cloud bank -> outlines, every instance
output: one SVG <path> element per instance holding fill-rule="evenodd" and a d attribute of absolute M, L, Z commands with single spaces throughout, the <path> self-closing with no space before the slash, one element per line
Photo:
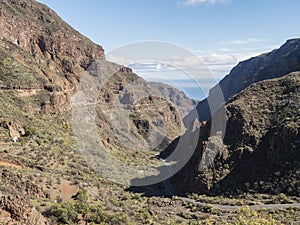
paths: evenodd
<path fill-rule="evenodd" d="M 262 42 L 264 41 L 263 39 L 253 38 L 246 38 L 248 39 L 244 39 L 232 40 L 228 41 L 227 44 L 235 44 L 237 45 L 246 44 L 258 42 Z"/>
<path fill-rule="evenodd" d="M 221 4 L 227 4 L 231 2 L 231 0 L 183 0 L 185 1 L 181 1 L 177 2 L 178 5 L 185 6 L 192 6 L 200 4 L 206 4 L 210 5 Z"/>

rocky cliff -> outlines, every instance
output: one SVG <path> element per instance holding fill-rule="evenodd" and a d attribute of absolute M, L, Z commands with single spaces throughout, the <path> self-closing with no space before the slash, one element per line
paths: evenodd
<path fill-rule="evenodd" d="M 26 102 L 23 110 L 33 115 L 37 113 L 50 114 L 70 113 L 71 107 L 71 98 L 75 93 L 81 77 L 84 71 L 91 68 L 95 59 L 100 59 L 104 61 L 104 51 L 102 47 L 93 43 L 68 25 L 54 12 L 46 6 L 33 0 L 16 1 L 10 0 L 2 0 L 0 11 L 1 22 L 0 27 L 2 31 L 0 38 L 0 62 L 1 66 L 0 83 L 0 88 L 7 93 L 12 94 L 16 93 Z M 126 84 L 134 80 L 139 80 L 141 87 L 148 87 L 148 93 L 151 94 L 150 88 L 145 81 L 133 73 L 131 69 L 123 67 L 119 65 L 115 65 L 116 71 L 115 80 L 112 79 L 102 90 L 102 92 L 99 96 L 99 101 L 102 105 L 98 110 L 103 113 L 99 116 L 105 121 L 100 121 L 104 130 L 100 129 L 101 134 L 107 133 L 106 128 L 110 128 L 110 135 L 104 135 L 105 145 L 109 136 L 114 140 L 112 128 L 107 114 L 108 112 L 103 104 L 111 105 L 125 89 Z M 166 138 L 162 146 L 164 146 L 181 133 L 181 122 L 177 110 L 173 109 L 166 100 L 164 104 L 169 114 L 164 116 L 164 112 L 157 108 L 157 99 L 153 99 L 153 109 L 162 113 L 162 122 L 170 129 L 166 133 Z M 133 122 L 131 131 L 141 137 L 141 142 L 150 132 L 149 127 L 156 127 L 150 120 L 150 118 L 140 118 L 139 114 L 151 114 L 151 112 L 147 113 L 147 107 L 140 107 L 140 113 L 132 112 L 136 115 Z"/>
<path fill-rule="evenodd" d="M 53 11 L 47 7 L 33 0 L 12 1 L 10 0 L 0 0 L 1 8 L 0 12 L 1 20 L 1 37 L 11 42 L 22 49 L 31 54 L 38 64 L 51 70 L 57 72 L 63 72 L 66 77 L 71 82 L 73 76 L 78 78 L 79 74 L 88 67 L 93 59 L 102 57 L 104 55 L 104 51 L 102 47 L 93 43 L 88 39 L 79 33 L 67 24 Z M 21 56 L 19 59 L 22 60 Z"/>
<path fill-rule="evenodd" d="M 195 108 L 198 102 L 197 100 L 192 99 L 187 96 L 184 92 L 177 89 L 172 86 L 163 83 L 157 82 L 150 82 L 150 85 L 154 88 L 158 90 L 164 98 L 173 103 L 178 109 L 182 118 L 184 118 L 189 112 Z"/>
<path fill-rule="evenodd" d="M 104 51 L 102 47 L 95 44 L 80 34 L 59 18 L 56 13 L 47 7 L 33 0 L 16 1 L 8 0 L 0 0 L 0 16 L 1 20 L 0 25 L 1 33 L 0 37 L 1 55 L 1 87 L 7 89 L 18 89 L 32 93 L 35 92 L 39 95 L 50 95 L 49 101 L 43 103 L 40 109 L 47 113 L 53 113 L 62 112 L 70 110 L 70 97 L 80 78 L 81 73 L 88 67 L 95 58 L 100 58 L 104 56 Z M 14 71 L 11 70 L 14 66 Z"/>
<path fill-rule="evenodd" d="M 77 187 L 97 187 L 103 178 L 93 172 L 91 168 L 77 149 L 72 128 L 72 108 L 71 101 L 86 71 L 92 72 L 97 60 L 105 63 L 108 69 L 114 68 L 110 71 L 106 70 L 101 72 L 107 73 L 112 71 L 111 78 L 100 87 L 94 94 L 97 98 L 96 104 L 97 116 L 96 120 L 99 136 L 101 141 L 113 155 L 126 162 L 146 164 L 155 153 L 150 151 L 144 153 L 140 148 L 156 130 L 157 126 L 162 126 L 166 129 L 160 150 L 181 133 L 181 123 L 178 110 L 168 101 L 156 96 L 161 95 L 145 81 L 128 68 L 105 61 L 103 48 L 95 44 L 68 25 L 54 12 L 46 6 L 34 0 L 0 0 L 0 106 L 0 166 L 1 174 L 7 168 L 15 169 L 19 174 L 10 174 L 1 178 L 0 207 L 0 222 L 22 224 L 43 224 L 47 222 L 42 215 L 50 207 L 41 202 L 43 201 L 53 204 L 60 202 L 65 189 L 69 198 L 76 193 Z M 117 101 L 124 107 L 130 107 L 128 136 L 133 135 L 137 141 L 134 144 L 137 149 L 132 150 L 124 143 L 116 138 L 110 114 Z M 126 88 L 130 84 L 135 84 L 143 89 L 148 95 L 139 98 L 131 95 Z M 68 188 L 75 189 L 75 193 L 68 193 Z M 58 223 L 54 218 L 52 224 Z M 121 121 L 120 117 L 114 121 Z M 70 185 L 71 181 L 77 185 Z M 24 178 L 21 174 L 27 174 Z"/>
<path fill-rule="evenodd" d="M 300 172 L 300 113 L 299 109 L 300 95 L 300 72 L 294 72 L 281 78 L 273 79 L 259 82 L 250 86 L 239 94 L 229 99 L 225 106 L 228 121 L 224 141 L 217 136 L 213 136 L 209 137 L 209 132 L 211 125 L 211 119 L 201 127 L 200 135 L 197 149 L 190 161 L 181 172 L 178 173 L 172 180 L 175 186 L 182 192 L 194 192 L 212 194 L 240 194 L 245 192 L 266 193 L 278 194 L 282 193 L 299 196 L 300 194 L 300 185 L 298 177 Z M 212 163 L 207 167 L 201 167 L 204 161 Z M 214 150 L 218 153 L 214 159 Z"/>
<path fill-rule="evenodd" d="M 156 90 L 128 68 L 105 61 L 102 47 L 93 43 L 63 22 L 51 9 L 33 0 L 0 0 L 0 101 L 0 223 L 21 225 L 58 224 L 169 224 L 207 223 L 212 211 L 209 207 L 195 207 L 180 198 L 146 197 L 137 193 L 125 191 L 126 187 L 105 179 L 93 169 L 80 152 L 74 137 L 70 101 L 83 81 L 84 74 L 88 73 L 93 79 L 103 75 L 95 72 L 97 65 L 104 63 L 106 69 L 101 71 L 112 76 L 107 80 L 95 79 L 100 85 L 96 92 L 91 92 L 95 100 L 92 104 L 97 114 L 92 121 L 97 125 L 95 134 L 100 137 L 100 141 L 95 143 L 90 150 L 93 154 L 92 161 L 97 157 L 104 161 L 96 146 L 101 144 L 106 147 L 107 153 L 131 166 L 165 163 L 153 155 L 157 152 L 132 149 L 125 144 L 132 142 L 137 147 L 143 147 L 148 138 L 152 138 L 152 131 L 164 126 L 167 135 L 160 147 L 162 148 L 181 132 L 179 111 Z M 218 138 L 211 139 L 221 152 L 210 167 L 201 174 L 197 169 L 205 145 L 209 140 L 210 121 L 202 126 L 197 151 L 185 168 L 170 181 L 180 192 L 221 193 L 244 191 L 279 193 L 278 191 L 299 196 L 298 162 L 299 134 L 297 107 L 299 88 L 299 74 L 292 74 L 282 79 L 263 83 L 248 89 L 242 94 L 231 100 L 226 107 L 229 124 L 223 144 Z M 216 223 L 224 222 L 224 218 L 229 218 L 232 223 L 239 219 L 239 212 L 221 213 L 218 210 L 212 219 Z M 115 125 L 121 125 L 123 134 L 128 143 L 116 138 Z M 142 88 L 144 95 L 134 95 L 128 91 L 132 84 Z M 298 217 L 300 210 L 288 209 L 282 213 Z M 119 107 L 127 110 L 115 115 L 112 120 L 111 111 Z M 268 218 L 265 211 L 254 215 L 264 218 Z M 177 100 L 173 92 L 168 91 L 170 99 Z M 288 221 L 279 214 L 279 222 Z M 195 141 L 186 138 L 188 144 Z M 260 175 L 249 177 L 248 173 Z M 88 126 L 83 128 L 85 132 L 89 130 Z M 233 191 L 231 183 L 237 186 Z M 87 89 L 94 87 L 92 83 Z"/>
<path fill-rule="evenodd" d="M 101 89 L 99 92 L 96 106 L 97 116 L 97 122 L 102 142 L 108 148 L 119 149 L 118 155 L 127 154 L 130 149 L 143 150 L 147 149 L 162 150 L 174 139 L 180 135 L 182 131 L 182 125 L 180 113 L 175 105 L 154 88 L 130 69 L 110 62 L 102 61 L 100 64 L 104 63 L 107 68 L 101 72 L 111 74 L 107 71 L 113 71 L 106 82 L 99 81 Z M 89 68 L 89 73 L 94 74 L 96 72 L 93 68 Z M 155 141 L 161 137 L 160 141 Z"/>
<path fill-rule="evenodd" d="M 19 173 L 12 172 L 8 169 L 2 169 L 0 176 L 1 181 L 0 192 L 0 219 L 1 223 L 10 224 L 22 224 L 26 225 L 37 224 L 48 224 L 46 219 L 37 211 L 28 198 L 34 198 L 32 197 L 43 198 L 49 198 L 49 195 L 46 194 L 42 188 L 38 186 L 29 180 L 29 178 Z"/>

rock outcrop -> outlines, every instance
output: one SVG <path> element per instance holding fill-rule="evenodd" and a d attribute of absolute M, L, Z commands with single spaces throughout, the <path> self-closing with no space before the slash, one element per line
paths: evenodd
<path fill-rule="evenodd" d="M 62 20 L 59 17 L 56 13 L 44 5 L 33 0 L 20 1 L 6 0 L 0 0 L 0 25 L 1 33 L 0 37 L 1 67 L 0 85 L 7 89 L 34 90 L 43 95 L 49 95 L 49 100 L 41 104 L 40 110 L 46 113 L 60 113 L 70 110 L 70 99 L 83 71 L 97 58 L 104 58 L 104 51 L 102 47 L 95 44 L 72 28 Z M 15 70 L 12 74 L 9 67 L 14 67 Z"/>
<path fill-rule="evenodd" d="M 58 72 L 62 72 L 69 75 L 75 76 L 79 76 L 81 72 L 89 66 L 93 59 L 103 57 L 104 51 L 102 47 L 93 43 L 85 37 L 80 34 L 66 23 L 53 11 L 47 7 L 33 0 L 20 1 L 6 0 L 1 0 L 1 9 L 0 13 L 1 19 L 1 36 L 13 43 L 32 55 L 33 55 L 38 63 L 48 67 L 52 70 Z"/>
<path fill-rule="evenodd" d="M 123 151 L 130 146 L 137 150 L 149 149 L 158 150 L 164 149 L 170 142 L 181 134 L 183 128 L 181 118 L 178 109 L 159 92 L 136 74 L 130 69 L 119 65 L 102 60 L 97 60 L 88 70 L 89 75 L 94 81 L 85 83 L 85 80 L 81 83 L 86 87 L 81 91 L 90 93 L 90 90 L 95 90 L 98 95 L 96 107 L 97 115 L 97 122 L 99 129 L 101 140 L 105 147 L 116 149 Z M 100 65 L 102 69 L 97 71 Z M 95 93 L 91 93 L 92 99 Z M 156 142 L 159 145 L 151 145 Z"/>
<path fill-rule="evenodd" d="M 296 72 L 276 79 L 262 81 L 252 85 L 234 97 L 229 99 L 225 106 L 228 121 L 224 141 L 216 136 L 209 137 L 211 120 L 201 127 L 200 135 L 197 149 L 190 161 L 180 172 L 171 179 L 175 187 L 183 193 L 190 192 L 194 192 L 210 194 L 240 194 L 245 192 L 266 193 L 277 194 L 282 193 L 299 196 L 300 194 L 300 185 L 298 177 L 300 170 L 300 113 L 299 109 L 300 95 L 300 72 Z M 204 161 L 209 162 L 206 167 L 200 167 Z M 215 150 L 218 154 L 216 156 L 212 154 Z"/>
<path fill-rule="evenodd" d="M 49 224 L 45 218 L 32 206 L 32 204 L 25 199 L 21 197 L 17 197 L 10 195 L 6 196 L 1 193 L 0 194 L 0 209 L 1 207 L 0 214 L 0 221 L 6 224 L 27 225 L 45 225 Z"/>
<path fill-rule="evenodd" d="M 35 197 L 40 198 L 47 198 L 48 194 L 41 188 L 37 185 L 33 183 L 26 177 L 20 174 L 12 172 L 6 169 L 1 170 L 0 179 L 1 183 L 0 190 L 0 206 L 1 210 L 0 219 L 1 223 L 4 222 L 8 224 L 29 225 L 33 225 L 48 224 L 46 219 L 39 213 L 31 203 L 29 198 Z"/>
<path fill-rule="evenodd" d="M 178 109 L 182 118 L 184 118 L 191 110 L 195 109 L 196 106 L 198 102 L 199 101 L 189 98 L 184 92 L 177 89 L 172 86 L 163 83 L 157 82 L 150 82 L 150 85 L 154 88 L 158 90 L 164 98 L 173 103 Z"/>
<path fill-rule="evenodd" d="M 104 61 L 104 51 L 102 47 L 93 43 L 88 39 L 80 34 L 63 21 L 56 13 L 44 5 L 32 0 L 25 0 L 21 2 L 10 0 L 0 0 L 1 7 L 0 14 L 1 19 L 0 28 L 2 31 L 0 38 L 0 63 L 1 67 L 0 80 L 0 88 L 8 93 L 18 93 L 20 97 L 25 97 L 31 103 L 26 106 L 25 110 L 32 114 L 38 113 L 45 114 L 61 114 L 71 112 L 71 98 L 76 91 L 79 82 L 84 70 L 92 70 L 92 64 L 96 59 L 100 59 Z M 142 79 L 132 72 L 132 69 L 118 65 L 113 65 L 116 69 L 115 74 L 105 86 L 99 95 L 99 104 L 102 104 L 98 114 L 104 113 L 100 118 L 107 118 L 107 110 L 125 89 L 126 84 L 135 81 L 143 88 L 146 89 L 149 96 L 155 91 Z M 160 100 L 153 98 L 153 103 L 152 111 L 156 111 L 166 115 L 160 116 L 168 128 L 166 135 L 166 142 L 164 146 L 181 133 L 181 122 L 177 110 L 171 108 L 168 102 L 162 103 L 166 105 L 162 107 L 170 110 L 161 110 L 156 106 Z M 144 107 L 139 107 L 139 114 L 144 114 L 147 116 L 147 107 L 149 104 L 143 101 Z M 145 133 L 145 127 L 133 124 L 133 129 L 140 134 L 139 127 L 144 131 L 142 137 Z M 101 127 L 111 128 L 110 121 L 100 121 Z M 125 92 L 122 100 L 131 99 Z M 15 131 L 13 136 L 20 137 Z M 139 119 L 145 120 L 137 115 L 135 115 Z M 150 127 L 156 126 L 151 122 Z M 151 117 L 145 118 L 149 122 Z"/>

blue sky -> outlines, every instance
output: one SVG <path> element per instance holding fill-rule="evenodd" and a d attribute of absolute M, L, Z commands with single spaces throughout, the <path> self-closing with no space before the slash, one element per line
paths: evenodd
<path fill-rule="evenodd" d="M 203 98 L 209 88 L 228 73 L 230 69 L 240 61 L 278 47 L 291 38 L 300 37 L 299 23 L 300 19 L 300 0 L 294 0 L 178 0 L 90 0 L 86 1 L 72 0 L 55 1 L 51 0 L 38 0 L 55 10 L 63 19 L 80 32 L 98 44 L 102 45 L 107 53 L 129 43 L 138 42 L 146 40 L 154 40 L 168 42 L 184 47 L 201 58 L 214 75 L 214 79 L 208 80 L 200 77 L 196 80 L 203 83 L 202 92 L 186 80 L 182 80 L 178 72 L 162 70 L 160 66 L 147 66 L 144 71 L 140 65 L 133 69 L 148 80 L 149 67 L 153 73 L 170 83 L 180 80 L 177 84 L 193 98 Z"/>

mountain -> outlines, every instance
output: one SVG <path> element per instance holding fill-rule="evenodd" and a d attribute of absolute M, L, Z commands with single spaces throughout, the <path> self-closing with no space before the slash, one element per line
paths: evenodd
<path fill-rule="evenodd" d="M 300 184 L 298 176 L 300 172 L 300 113 L 299 109 L 300 95 L 300 72 L 294 72 L 282 77 L 258 82 L 252 85 L 229 99 L 225 105 L 227 124 L 224 140 L 216 133 L 210 136 L 210 132 L 212 121 L 210 120 L 201 127 L 197 149 L 188 164 L 176 175 L 171 180 L 172 184 L 182 193 L 191 192 L 211 194 L 241 194 L 246 192 L 280 194 L 300 196 Z M 216 116 L 221 113 L 222 108 L 216 112 Z"/>
<path fill-rule="evenodd" d="M 129 68 L 105 61 L 104 50 L 101 46 L 95 44 L 68 25 L 53 11 L 46 6 L 33 0 L 14 1 L 10 0 L 0 0 L 1 29 L 0 40 L 0 152 L 1 156 L 0 165 L 1 170 L 0 201 L 1 211 L 5 217 L 0 216 L 1 223 L 34 224 L 48 224 L 49 220 L 45 212 L 46 206 L 41 202 L 43 198 L 51 204 L 64 197 L 63 193 L 66 188 L 75 191 L 83 188 L 83 183 L 86 189 L 102 185 L 106 193 L 113 185 L 96 174 L 85 160 L 77 147 L 72 127 L 72 101 L 85 75 L 92 77 L 96 74 L 99 89 L 95 90 L 97 98 L 95 104 L 97 115 L 95 120 L 101 144 L 111 151 L 112 155 L 125 162 L 144 164 L 149 162 L 149 157 L 155 155 L 154 151 L 140 151 L 147 143 L 151 143 L 152 133 L 164 125 L 161 136 L 165 139 L 159 141 L 160 146 L 149 146 L 160 150 L 181 133 L 181 124 L 179 112 L 173 104 L 163 99 L 158 91 L 154 89 L 144 80 L 137 75 Z M 123 140 L 118 139 L 114 127 L 122 125 L 117 123 L 111 124 L 110 112 L 117 106 L 129 107 L 129 130 L 125 130 L 122 134 Z M 131 96 L 128 87 L 129 83 L 141 88 L 144 95 Z M 110 79 L 102 82 L 101 77 L 102 73 L 111 74 Z M 105 67 L 101 72 L 97 74 L 97 66 L 104 63 Z M 123 118 L 117 118 L 114 122 L 123 121 Z M 116 105 L 114 101 L 118 102 L 122 105 Z M 137 149 L 132 149 L 132 144 Z M 39 206 L 38 212 L 35 206 Z"/>
<path fill-rule="evenodd" d="M 172 102 L 165 98 L 150 84 L 136 74 L 129 68 L 125 67 L 103 60 L 97 60 L 87 69 L 87 79 L 80 80 L 80 87 L 85 87 L 77 90 L 80 92 L 89 93 L 95 103 L 95 108 L 97 113 L 96 120 L 101 141 L 105 146 L 115 153 L 116 158 L 121 156 L 129 161 L 134 159 L 127 157 L 143 150 L 162 150 L 174 139 L 181 134 L 182 124 L 180 114 L 176 106 Z M 99 66 L 104 69 L 98 70 Z M 96 92 L 98 96 L 94 98 Z M 80 122 L 81 117 L 77 118 Z M 89 81 L 93 78 L 93 82 Z"/>
<path fill-rule="evenodd" d="M 200 121 L 205 121 L 209 119 L 211 115 L 217 110 L 220 105 L 228 100 L 232 96 L 243 90 L 252 84 L 263 80 L 281 77 L 291 72 L 300 70 L 300 39 L 291 39 L 278 49 L 271 51 L 271 52 L 254 57 L 240 63 L 230 71 L 230 73 L 226 76 L 214 87 L 210 90 L 208 98 L 198 103 L 197 110 Z M 197 113 L 194 112 L 185 118 L 186 124 L 195 117 Z"/>
<path fill-rule="evenodd" d="M 56 179 L 60 179 L 71 174 L 72 167 L 76 165 L 82 171 L 88 172 L 89 168 L 72 145 L 73 141 L 70 125 L 71 96 L 73 95 L 81 73 L 92 63 L 95 58 L 103 58 L 104 51 L 102 47 L 93 43 L 73 29 L 59 18 L 56 13 L 44 5 L 30 0 L 22 1 L 0 0 L 0 27 L 1 31 L 0 38 L 0 119 L 1 179 L 0 196 L 1 214 L 0 218 L 1 224 L 50 224 L 32 202 L 36 199 L 48 199 L 55 198 L 55 188 L 59 188 L 59 184 L 49 184 Z M 57 171 L 61 172 L 65 175 L 58 175 Z M 62 182 L 71 179 L 63 178 Z M 46 185 L 46 179 L 50 182 Z M 71 166 L 72 157 L 74 161 Z"/>
<path fill-rule="evenodd" d="M 0 0 L 0 7 L 1 49 L 2 69 L 6 71 L 1 72 L 1 87 L 11 89 L 27 89 L 36 90 L 38 95 L 42 93 L 50 93 L 51 97 L 48 102 L 43 102 L 43 109 L 49 113 L 63 112 L 70 110 L 70 97 L 74 91 L 74 88 L 78 83 L 80 75 L 92 62 L 96 58 L 100 58 L 104 56 L 104 51 L 102 47 L 95 44 L 72 28 L 58 17 L 57 14 L 47 7 L 35 1 L 12 1 Z M 16 67 L 14 72 L 11 67 Z"/>
<path fill-rule="evenodd" d="M 283 191 L 290 196 L 260 195 L 261 189 L 251 194 L 251 189 L 244 189 L 248 195 L 242 197 L 236 196 L 228 198 L 218 195 L 213 197 L 202 195 L 197 196 L 202 202 L 197 201 L 191 196 L 175 196 L 171 198 L 160 195 L 151 196 L 128 190 L 130 184 L 123 184 L 114 177 L 120 173 L 125 176 L 131 176 L 131 167 L 166 164 L 164 160 L 155 156 L 164 154 L 163 150 L 170 142 L 182 132 L 180 112 L 172 100 L 176 100 L 173 90 L 165 93 L 172 93 L 167 100 L 161 93 L 127 67 L 106 61 L 103 48 L 82 35 L 67 24 L 54 12 L 46 6 L 33 0 L 0 0 L 0 170 L 0 224 L 34 225 L 49 224 L 166 224 L 230 223 L 244 224 L 250 221 L 260 224 L 274 216 L 274 221 L 280 223 L 293 223 L 298 217 L 300 209 L 295 206 L 279 205 L 285 209 L 261 210 L 254 208 L 245 208 L 240 205 L 256 204 L 260 207 L 272 207 L 268 203 L 275 203 L 279 200 L 284 202 L 299 201 L 296 190 L 298 184 L 294 164 L 278 167 L 274 173 L 278 187 L 283 188 L 278 184 L 286 179 L 292 182 Z M 278 122 L 270 113 L 264 123 L 258 125 L 270 131 L 267 139 L 263 129 L 255 127 L 254 133 L 241 132 L 234 133 L 235 124 L 240 124 L 243 129 L 248 130 L 249 114 L 243 114 L 250 108 L 239 112 L 237 121 L 232 123 L 225 140 L 228 145 L 228 159 L 232 159 L 231 147 L 240 142 L 253 146 L 253 151 L 258 152 L 255 143 L 275 143 L 268 154 L 280 153 L 278 145 L 287 142 L 287 146 L 298 136 L 294 131 L 299 117 L 293 117 L 291 104 L 288 111 L 278 115 Z M 204 181 L 195 178 L 197 155 L 194 155 L 185 169 L 170 181 L 182 191 L 190 191 L 219 193 L 216 183 L 224 182 L 225 192 L 227 188 L 226 180 L 214 179 L 210 189 L 205 188 L 205 173 L 202 177 Z M 278 80 L 274 84 L 278 89 L 278 93 L 285 97 L 295 90 L 298 76 L 291 75 L 285 80 Z M 201 140 L 205 140 L 209 127 L 209 122 L 201 124 Z M 216 161 L 214 168 L 222 174 L 227 173 L 226 167 Z M 286 104 L 283 99 L 273 100 L 275 107 Z M 117 163 L 111 164 L 111 157 L 127 165 L 120 168 Z M 157 146 L 146 146 L 156 138 L 162 142 Z M 286 134 L 281 140 L 270 127 Z M 294 147 L 287 147 L 287 159 L 293 155 Z M 282 163 L 286 158 L 275 156 L 274 163 Z M 188 142 L 197 142 L 200 152 L 202 143 L 196 138 Z M 228 107 L 228 118 L 236 118 L 229 113 L 237 112 Z M 105 146 L 105 155 L 98 151 L 99 146 Z M 85 143 L 89 143 L 89 151 L 82 152 Z M 244 182 L 237 179 L 236 183 L 241 190 Z M 241 177 L 235 173 L 228 173 L 228 177 Z M 140 149 L 150 147 L 161 152 Z M 294 173 L 289 175 L 284 172 L 287 168 Z M 133 171 L 142 175 L 144 170 Z M 110 172 L 111 176 L 104 176 L 104 172 Z M 237 100 L 231 104 L 241 105 Z M 264 107 L 259 105 L 257 113 Z M 259 86 L 254 94 L 260 93 Z M 94 135 L 99 139 L 90 140 Z M 234 206 L 228 211 L 229 204 Z M 241 96 L 240 100 L 249 98 Z M 106 168 L 100 164 L 105 162 Z M 160 134 L 157 138 L 153 133 Z M 283 117 L 288 114 L 289 119 Z M 261 173 L 262 177 L 269 177 Z M 231 135 L 236 138 L 231 140 Z"/>
<path fill-rule="evenodd" d="M 164 98 L 176 105 L 179 111 L 182 118 L 188 114 L 189 112 L 195 108 L 198 102 L 197 100 L 191 99 L 182 91 L 179 90 L 170 85 L 165 84 L 160 82 L 150 82 L 150 85 L 154 88 L 158 90 Z"/>
<path fill-rule="evenodd" d="M 31 109 L 32 113 L 40 112 L 55 114 L 60 113 L 70 112 L 71 108 L 71 98 L 75 92 L 83 72 L 89 68 L 96 59 L 104 59 L 104 51 L 102 47 L 93 43 L 88 39 L 76 31 L 58 17 L 57 14 L 47 7 L 34 1 L 0 1 L 1 7 L 1 27 L 2 31 L 1 38 L 1 56 L 4 73 L 1 73 L 1 87 L 8 90 L 17 89 L 24 95 L 31 97 L 40 98 L 37 106 L 28 105 Z M 104 102 L 109 105 L 114 101 L 121 91 L 120 87 L 124 87 L 127 79 L 138 80 L 148 88 L 148 93 L 151 93 L 150 88 L 141 78 L 128 69 L 123 70 L 121 64 L 114 66 L 114 72 L 122 74 L 122 76 L 118 75 L 118 84 L 110 86 L 103 95 L 99 94 L 99 98 L 106 96 L 111 99 L 105 101 L 100 99 L 99 102 Z M 182 132 L 180 118 L 177 111 L 171 107 L 169 115 L 158 116 L 161 121 L 172 129 L 167 132 L 166 139 L 163 145 L 165 145 Z M 147 114 L 141 106 L 138 112 L 131 112 L 137 115 L 133 123 L 132 128 L 141 141 L 141 143 L 149 131 L 149 127 L 157 127 L 147 118 L 140 118 L 139 114 Z M 154 107 L 159 104 L 154 98 Z M 170 108 L 169 103 L 165 102 L 166 108 Z M 145 123 L 146 127 L 139 125 L 140 122 Z M 106 115 L 98 115 L 103 119 Z M 103 127 L 112 127 L 108 124 Z M 111 138 L 114 132 L 110 132 Z M 168 119 L 172 117 L 177 119 Z M 107 139 L 105 136 L 105 143 Z"/>

